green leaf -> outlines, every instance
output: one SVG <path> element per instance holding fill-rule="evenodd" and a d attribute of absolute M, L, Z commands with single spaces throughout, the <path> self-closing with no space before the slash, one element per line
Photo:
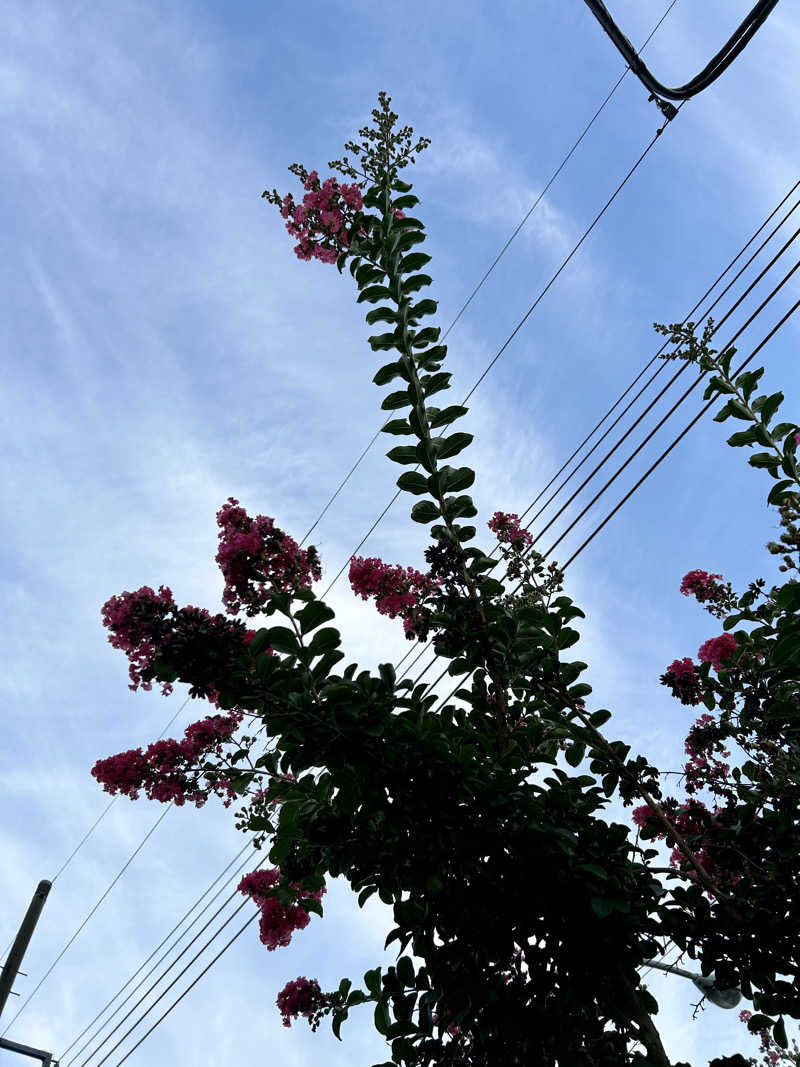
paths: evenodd
<path fill-rule="evenodd" d="M 737 447 L 754 444 L 757 439 L 755 426 L 752 426 L 745 430 L 737 432 L 727 439 L 727 444 L 733 447 Z"/>
<path fill-rule="evenodd" d="M 396 972 L 399 979 L 405 986 L 413 987 L 415 982 L 415 972 L 413 962 L 409 957 L 402 956 L 397 960 L 396 967 Z"/>
<path fill-rule="evenodd" d="M 343 1000 L 346 998 L 349 991 L 352 986 L 352 981 L 348 978 L 343 978 L 338 988 L 338 994 Z"/>
<path fill-rule="evenodd" d="M 345 1008 L 342 1012 L 334 1012 L 332 1020 L 332 1032 L 337 1039 L 341 1041 L 340 1032 L 341 1024 L 348 1016 L 348 1012 Z"/>
<path fill-rule="evenodd" d="M 781 638 L 772 645 L 770 660 L 774 666 L 782 666 L 789 663 L 800 665 L 800 633 L 794 632 L 790 632 L 789 634 Z"/>
<path fill-rule="evenodd" d="M 368 991 L 374 996 L 379 997 L 381 992 L 381 968 L 378 967 L 366 972 L 364 976 L 364 983 Z"/>
<path fill-rule="evenodd" d="M 296 616 L 300 623 L 302 635 L 306 634 L 323 623 L 335 618 L 335 612 L 321 601 L 315 600 L 298 612 Z"/>
<path fill-rule="evenodd" d="M 453 491 L 457 492 L 471 487 L 475 480 L 475 472 L 467 467 L 456 468 L 446 465 L 439 469 L 438 476 L 442 494 Z M 438 477 L 434 474 L 433 478 Z M 434 491 L 438 490 L 437 486 Z"/>
<path fill-rule="evenodd" d="M 367 313 L 365 320 L 369 326 L 382 321 L 392 323 L 398 322 L 398 313 L 396 309 L 385 307 L 379 307 Z"/>
<path fill-rule="evenodd" d="M 431 260 L 431 256 L 422 252 L 413 252 L 401 259 L 399 267 L 400 273 L 404 274 L 408 274 L 419 269 Z"/>
<path fill-rule="evenodd" d="M 314 636 L 309 647 L 309 651 L 314 659 L 315 658 L 335 649 L 341 644 L 341 636 L 335 628 L 329 627 L 318 631 Z"/>
<path fill-rule="evenodd" d="M 397 178 L 396 177 L 392 184 L 391 188 L 402 193 L 407 193 L 412 189 L 412 184 L 404 182 Z"/>
<path fill-rule="evenodd" d="M 435 520 L 441 517 L 441 513 L 439 508 L 434 502 L 427 500 L 423 500 L 414 505 L 411 511 L 411 517 L 413 521 L 420 523 L 426 524 Z"/>
<path fill-rule="evenodd" d="M 458 538 L 459 542 L 465 542 L 472 539 L 476 534 L 476 529 L 474 526 L 462 525 L 454 525 L 454 529 Z"/>
<path fill-rule="evenodd" d="M 396 483 L 401 490 L 408 491 L 415 495 L 420 495 L 428 492 L 428 481 L 424 474 L 417 472 L 405 472 L 398 478 Z"/>
<path fill-rule="evenodd" d="M 376 267 L 371 264 L 364 264 L 355 271 L 355 278 L 360 288 L 370 283 L 378 281 L 385 277 L 385 272 L 381 269 Z"/>
<path fill-rule="evenodd" d="M 365 302 L 375 303 L 380 300 L 387 299 L 392 299 L 392 294 L 390 289 L 383 285 L 373 285 L 365 288 L 361 291 L 356 302 Z"/>
<path fill-rule="evenodd" d="M 373 377 L 373 381 L 377 386 L 382 386 L 398 377 L 405 377 L 402 366 L 398 361 L 384 365 Z"/>
<path fill-rule="evenodd" d="M 576 742 L 570 746 L 566 753 L 565 759 L 568 764 L 574 768 L 577 768 L 584 758 L 586 750 L 586 745 L 582 742 Z"/>
<path fill-rule="evenodd" d="M 439 338 L 441 331 L 439 327 L 428 326 L 418 331 L 414 336 L 412 342 L 412 348 L 422 348 L 427 345 L 435 343 Z"/>
<path fill-rule="evenodd" d="M 457 454 L 469 445 L 473 440 L 474 435 L 462 432 L 457 432 L 446 438 L 434 438 L 433 441 L 436 451 L 437 457 L 440 459 L 448 458 Z"/>
<path fill-rule="evenodd" d="M 429 424 L 431 428 L 445 427 L 451 425 L 457 418 L 461 417 L 467 413 L 469 409 L 459 405 L 452 405 L 439 411 L 434 415 L 429 415 Z"/>
<path fill-rule="evenodd" d="M 772 488 L 767 498 L 768 504 L 780 506 L 787 494 L 788 489 L 793 483 L 792 479 L 778 481 Z"/>
<path fill-rule="evenodd" d="M 737 388 L 744 393 L 745 399 L 748 403 L 758 381 L 764 372 L 764 366 L 756 370 L 744 372 L 737 378 L 735 383 Z"/>
<path fill-rule="evenodd" d="M 756 1033 L 762 1030 L 768 1029 L 774 1025 L 774 1020 L 763 1014 L 754 1014 L 747 1022 L 748 1030 L 752 1033 Z"/>
<path fill-rule="evenodd" d="M 731 416 L 732 412 L 730 408 L 730 401 L 728 401 L 713 418 L 713 421 L 718 422 L 722 422 Z"/>
<path fill-rule="evenodd" d="M 388 433 L 394 435 L 412 435 L 413 431 L 406 419 L 391 420 L 384 425 L 382 432 Z"/>
<path fill-rule="evenodd" d="M 412 403 L 408 390 L 402 390 L 391 393 L 385 397 L 381 405 L 382 410 L 396 410 L 410 405 Z"/>
<path fill-rule="evenodd" d="M 436 312 L 438 307 L 438 303 L 432 299 L 427 298 L 420 301 L 409 309 L 409 316 L 413 319 L 418 319 Z"/>
<path fill-rule="evenodd" d="M 728 406 L 732 415 L 737 418 L 747 421 L 753 421 L 753 414 L 748 407 L 736 398 L 731 398 L 728 402 Z"/>
<path fill-rule="evenodd" d="M 612 901 L 608 898 L 599 896 L 591 896 L 590 901 L 592 909 L 598 917 L 603 918 L 607 917 L 612 911 L 614 906 Z"/>
<path fill-rule="evenodd" d="M 426 398 L 449 387 L 450 381 L 452 375 L 447 372 L 439 372 L 429 375 L 423 375 L 420 380 L 423 390 L 424 395 Z"/>
<path fill-rule="evenodd" d="M 444 499 L 445 511 L 449 519 L 458 518 L 471 518 L 477 515 L 477 510 L 470 496 L 466 495 L 456 496 L 458 497 L 449 496 Z"/>
<path fill-rule="evenodd" d="M 759 397 L 752 405 L 754 409 L 759 411 L 762 423 L 767 426 L 785 398 L 783 392 L 777 392 L 767 397 Z"/>
<path fill-rule="evenodd" d="M 377 887 L 373 886 L 368 886 L 359 893 L 358 900 L 358 906 L 362 909 L 367 899 L 377 891 Z"/>
<path fill-rule="evenodd" d="M 250 643 L 248 647 L 251 654 L 255 656 L 269 646 L 269 634 L 267 628 L 259 628 Z"/>
<path fill-rule="evenodd" d="M 764 452 L 752 454 L 748 460 L 749 464 L 754 467 L 767 469 L 774 473 L 777 478 L 777 471 L 780 461 L 778 457 Z"/>
<path fill-rule="evenodd" d="M 409 445 L 407 446 L 396 446 L 386 453 L 387 457 L 394 462 L 402 464 L 415 464 L 418 462 L 416 445 Z"/>
<path fill-rule="evenodd" d="M 389 350 L 396 347 L 397 341 L 393 332 L 370 336 L 368 342 L 373 351 L 384 350 Z"/>
<path fill-rule="evenodd" d="M 783 612 L 792 613 L 800 610 L 800 582 L 789 582 L 780 589 L 776 597 L 776 601 L 779 607 Z"/>
<path fill-rule="evenodd" d="M 420 202 L 418 197 L 413 194 L 406 194 L 395 199 L 392 203 L 393 208 L 404 211 L 408 208 L 411 208 Z"/>
<path fill-rule="evenodd" d="M 376 1004 L 374 1015 L 374 1022 L 376 1030 L 384 1037 L 387 1033 L 391 1024 L 388 1010 L 388 1006 L 386 1002 L 382 1000 Z"/>
<path fill-rule="evenodd" d="M 788 1043 L 783 1016 L 782 1015 L 773 1027 L 773 1036 L 776 1043 L 784 1050 L 788 1048 Z"/>
<path fill-rule="evenodd" d="M 709 383 L 704 393 L 704 399 L 708 400 L 714 395 L 719 393 L 726 394 L 731 394 L 735 393 L 734 387 L 727 382 L 721 377 L 717 375 L 712 375 L 709 380 Z"/>
<path fill-rule="evenodd" d="M 403 280 L 401 284 L 401 288 L 404 294 L 407 295 L 424 287 L 432 284 L 432 278 L 426 274 L 417 274 Z"/>
<path fill-rule="evenodd" d="M 598 728 L 602 726 L 612 717 L 612 713 L 606 709 L 601 709 L 589 716 L 590 721 L 592 725 Z"/>
<path fill-rule="evenodd" d="M 278 626 L 269 629 L 268 645 L 274 651 L 282 653 L 295 655 L 299 652 L 300 648 L 296 635 L 292 630 L 286 627 Z"/>

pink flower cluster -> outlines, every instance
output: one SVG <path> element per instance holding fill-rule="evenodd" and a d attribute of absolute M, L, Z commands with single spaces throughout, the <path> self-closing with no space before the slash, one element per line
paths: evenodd
<path fill-rule="evenodd" d="M 307 588 L 322 576 L 320 562 L 315 548 L 311 546 L 306 550 L 301 550 L 293 539 L 275 526 L 273 519 L 262 515 L 250 518 L 236 499 L 230 497 L 217 514 L 220 544 L 216 558 L 225 580 L 225 587 L 222 598 L 228 612 L 234 614 L 244 609 L 248 616 L 258 615 L 274 592 L 295 592 L 301 588 Z"/>
<path fill-rule="evenodd" d="M 325 263 L 335 263 L 349 243 L 348 229 L 354 221 L 354 214 L 362 210 L 363 204 L 360 188 L 357 184 L 339 184 L 333 176 L 321 184 L 316 170 L 308 174 L 304 184 L 305 193 L 302 204 L 295 204 L 291 193 L 286 195 L 282 201 L 281 216 L 287 220 L 286 227 L 290 234 L 300 239 L 294 250 L 298 258 L 305 260 L 316 258 Z"/>
<path fill-rule="evenodd" d="M 140 747 L 96 762 L 90 773 L 108 793 L 126 795 L 136 800 L 142 788 L 148 798 L 181 806 L 188 800 L 200 808 L 212 792 L 225 797 L 225 807 L 229 805 L 236 795 L 226 780 L 202 774 L 199 766 L 200 760 L 212 754 L 221 754 L 223 744 L 230 741 L 243 718 L 242 712 L 232 711 L 225 715 L 213 716 L 189 725 L 186 729 L 183 740 L 165 739 L 154 742 L 143 752 Z"/>
<path fill-rule="evenodd" d="M 514 513 L 504 513 L 498 510 L 489 521 L 487 525 L 496 535 L 499 543 L 509 543 L 513 549 L 519 551 L 533 544 L 533 539 L 531 533 L 520 526 L 520 520 L 518 515 Z"/>
<path fill-rule="evenodd" d="M 289 981 L 277 996 L 277 1005 L 282 1017 L 284 1026 L 289 1028 L 292 1019 L 296 1019 L 302 1016 L 308 1019 L 313 1029 L 318 1025 L 319 1019 L 331 1002 L 331 995 L 322 993 L 317 979 L 310 980 L 301 976 L 294 981 Z"/>
<path fill-rule="evenodd" d="M 768 1030 L 765 1029 L 757 1032 L 761 1042 L 760 1051 L 765 1053 L 765 1059 L 769 1065 L 773 1065 L 777 1063 L 781 1057 L 778 1051 L 773 1047 L 773 1040 Z M 752 1017 L 752 1012 L 748 1010 L 742 1010 L 739 1014 L 740 1021 L 746 1024 Z M 787 1055 L 787 1063 L 790 1058 Z M 756 1061 L 752 1060 L 749 1062 L 753 1063 Z"/>
<path fill-rule="evenodd" d="M 295 930 L 304 929 L 310 922 L 310 914 L 299 904 L 283 905 L 274 894 L 280 879 L 280 869 L 274 868 L 267 870 L 259 869 L 244 876 L 237 887 L 240 892 L 254 900 L 261 910 L 260 929 L 260 939 L 270 952 L 279 946 L 287 946 L 290 942 L 292 934 Z M 305 895 L 319 901 L 326 890 L 324 887 L 318 892 Z"/>
<path fill-rule="evenodd" d="M 702 699 L 702 694 L 699 680 L 695 672 L 695 666 L 691 658 L 687 657 L 681 660 L 676 660 L 668 666 L 665 673 L 660 679 L 662 684 L 669 685 L 673 695 L 680 699 L 682 703 L 693 706 L 699 704 Z"/>
<path fill-rule="evenodd" d="M 719 671 L 722 667 L 722 661 L 734 655 L 737 648 L 737 642 L 735 636 L 730 633 L 725 633 L 718 637 L 710 639 L 703 644 L 698 651 L 698 656 L 701 662 L 710 662 L 715 670 Z"/>
<path fill-rule="evenodd" d="M 353 592 L 365 599 L 374 598 L 378 612 L 393 618 L 399 616 L 403 618 L 404 632 L 408 638 L 423 638 L 427 634 L 430 612 L 423 606 L 422 601 L 438 592 L 439 582 L 413 568 L 389 565 L 377 558 L 366 558 L 353 556 L 350 561 L 349 578 Z"/>
<path fill-rule="evenodd" d="M 722 579 L 722 574 L 709 574 L 703 570 L 694 570 L 689 572 L 683 577 L 679 591 L 686 596 L 693 596 L 701 603 L 716 600 L 721 588 L 715 579 Z"/>
<path fill-rule="evenodd" d="M 117 596 L 113 596 L 103 605 L 102 614 L 103 624 L 111 631 L 108 639 L 112 646 L 125 652 L 130 661 L 129 674 L 131 681 L 129 688 L 135 691 L 141 686 L 146 691 L 152 690 L 152 683 L 142 676 L 149 670 L 163 640 L 172 630 L 171 616 L 177 609 L 170 588 L 161 585 L 157 595 L 150 586 L 145 586 L 134 592 L 125 591 Z M 165 696 L 172 692 L 172 686 L 168 683 L 163 683 L 162 690 Z"/>
<path fill-rule="evenodd" d="M 714 847 L 713 832 L 707 825 L 701 812 L 705 812 L 716 817 L 724 810 L 716 806 L 711 813 L 705 804 L 695 799 L 691 799 L 675 810 L 676 802 L 671 800 L 665 804 L 666 813 L 677 830 L 688 839 L 693 852 L 698 861 L 712 880 L 718 884 L 722 881 L 733 886 L 741 879 L 741 875 L 735 874 L 720 863 L 717 857 L 717 851 Z M 670 855 L 670 863 L 673 868 L 685 870 L 687 877 L 697 879 L 697 871 L 677 845 Z M 641 827 L 651 824 L 656 812 L 646 804 L 632 810 L 632 817 L 635 824 Z M 664 840 L 667 834 L 659 830 L 654 836 L 660 840 Z"/>
<path fill-rule="evenodd" d="M 712 715 L 703 714 L 696 721 L 685 742 L 685 752 L 690 757 L 684 767 L 686 792 L 690 794 L 705 786 L 713 790 L 715 786 L 729 784 L 730 765 L 716 758 L 712 753 L 715 749 L 725 758 L 730 758 L 730 753 L 716 739 L 716 721 Z"/>
<path fill-rule="evenodd" d="M 109 643 L 125 652 L 130 662 L 131 689 L 151 690 L 157 656 L 162 655 L 167 658 L 181 681 L 190 681 L 190 695 L 206 698 L 216 704 L 217 694 L 210 681 L 233 664 L 252 638 L 241 622 L 229 620 L 222 613 L 212 616 L 207 610 L 193 607 L 177 608 L 169 589 L 161 585 L 158 595 L 147 585 L 134 592 L 125 592 L 108 600 L 102 610 L 104 625 L 110 630 Z M 166 696 L 172 691 L 171 683 L 163 683 L 162 690 Z"/>

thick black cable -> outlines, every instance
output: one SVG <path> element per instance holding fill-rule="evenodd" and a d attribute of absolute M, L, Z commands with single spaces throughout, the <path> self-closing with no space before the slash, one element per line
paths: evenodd
<path fill-rule="evenodd" d="M 743 50 L 777 5 L 778 0 L 759 0 L 725 43 L 698 74 L 683 86 L 670 88 L 658 81 L 639 57 L 631 43 L 620 30 L 601 0 L 584 0 L 634 73 L 651 93 L 662 98 L 685 101 L 707 88 L 724 72 Z"/>
<path fill-rule="evenodd" d="M 63 1067 L 67 1067 L 82 1054 L 87 1047 L 111 1021 L 114 1017 L 177 945 L 222 892 L 224 887 L 219 888 L 179 937 L 168 949 L 130 992 L 98 1029 L 75 1053 L 69 1060 L 64 1060 L 69 1052 L 106 1012 L 114 1002 L 134 980 L 156 954 L 182 925 L 193 911 L 251 846 L 249 842 L 244 846 L 173 927 L 135 972 L 129 978 L 116 993 L 64 1050 L 58 1058 Z M 236 877 L 249 860 L 245 860 L 235 871 L 232 878 Z"/>
<path fill-rule="evenodd" d="M 258 912 L 248 919 L 245 923 L 186 989 L 160 1017 L 153 1025 L 125 1055 L 115 1066 L 121 1067 L 121 1065 L 143 1042 L 170 1013 L 219 959 L 252 922 L 258 916 Z"/>
<path fill-rule="evenodd" d="M 522 514 L 519 519 L 523 519 L 594 434 L 636 383 L 670 343 L 666 340 L 642 370 L 585 438 Z M 682 324 L 686 323 L 755 240 L 800 185 L 799 179 L 719 275 L 684 318 Z M 649 385 L 666 366 L 666 361 L 662 361 L 654 374 L 623 410 L 586 455 L 527 524 L 527 529 L 578 471 Z M 798 199 L 704 312 L 704 318 L 712 311 L 798 207 L 800 203 Z M 715 332 L 728 318 L 782 254 L 797 235 L 791 238 L 752 282 L 716 326 Z M 406 669 L 404 676 L 418 661 L 428 646 L 422 643 L 419 652 Z M 416 686 L 437 657 L 436 655 L 415 681 Z M 400 667 L 412 649 L 396 664 L 396 669 Z M 560 515 L 573 498 L 569 499 L 556 516 Z M 499 549 L 498 545 L 490 554 L 490 559 Z"/>
<path fill-rule="evenodd" d="M 656 133 L 575 245 L 556 271 L 538 295 L 531 306 L 473 385 L 462 402 L 462 407 L 476 390 L 529 317 L 619 194 L 649 153 L 668 124 L 666 121 Z M 348 566 L 351 558 L 364 544 L 402 492 L 398 490 L 391 499 L 363 537 L 348 556 L 345 562 L 322 594 L 324 600 Z"/>
<path fill-rule="evenodd" d="M 136 856 L 173 806 L 171 802 L 161 814 L 120 870 L 94 906 L 45 973 L 37 985 L 22 1004 L 6 1028 L 1 1036 L 5 1036 L 16 1020 L 25 1009 L 30 1001 L 87 924 Z"/>
<path fill-rule="evenodd" d="M 627 65 L 622 73 L 557 168 L 551 176 L 534 202 L 504 245 L 458 312 L 442 337 L 440 343 L 444 341 L 474 298 L 531 215 L 548 191 L 620 86 L 630 69 Z M 327 502 L 318 516 L 299 544 L 304 544 L 382 433 L 385 423 L 382 423 Z M 678 1 L 672 0 L 669 5 L 651 31 L 639 50 L 641 54 Z"/>

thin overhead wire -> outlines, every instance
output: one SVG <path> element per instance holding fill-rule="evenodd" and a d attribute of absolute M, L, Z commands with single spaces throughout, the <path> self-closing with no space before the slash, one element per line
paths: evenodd
<path fill-rule="evenodd" d="M 61 959 L 96 912 L 100 906 L 165 817 L 172 807 L 172 803 L 169 804 L 156 820 L 150 829 L 119 871 L 107 888 L 52 963 L 39 982 L 20 1007 L 0 1036 L 5 1036 L 10 1028 L 22 1013 Z"/>
<path fill-rule="evenodd" d="M 184 931 L 133 988 L 115 1010 L 74 1054 L 70 1059 L 66 1060 L 67 1054 L 92 1028 L 160 950 L 186 921 L 191 914 L 220 880 L 224 878 L 230 869 L 251 847 L 249 840 L 178 921 L 135 972 L 126 981 L 116 993 L 64 1050 L 58 1058 L 63 1067 L 67 1067 L 82 1054 L 88 1046 L 111 1021 L 176 946 L 224 890 L 224 885 L 218 889 Z M 245 858 L 231 877 L 235 878 L 250 859 Z"/>
<path fill-rule="evenodd" d="M 258 916 L 258 912 L 248 919 L 236 933 L 223 947 L 203 970 L 159 1018 L 151 1027 L 114 1067 L 120 1067 L 156 1028 L 170 1013 L 230 947 L 244 931 Z"/>
<path fill-rule="evenodd" d="M 547 193 L 618 89 L 630 70 L 630 66 L 626 66 L 622 73 L 551 176 L 535 200 L 460 309 L 440 340 L 444 341 L 486 281 L 534 211 Z M 299 544 L 304 545 L 313 531 L 322 519 L 378 439 L 386 423 L 382 423 L 329 499 Z M 642 53 L 678 1 L 672 0 L 640 48 L 638 54 Z"/>
<path fill-rule="evenodd" d="M 657 360 L 669 343 L 666 339 L 658 350 L 610 408 L 521 515 L 521 519 L 525 518 L 541 497 L 598 430 L 651 365 Z M 683 324 L 687 323 L 702 304 L 772 220 L 800 185 L 799 179 L 734 257 L 683 319 Z M 527 529 L 568 483 L 656 377 L 666 368 L 667 362 L 662 361 L 654 373 L 603 434 L 580 462 L 557 488 L 527 524 Z M 800 205 L 799 198 L 790 208 L 725 287 L 703 313 L 706 318 Z M 797 236 L 798 230 L 747 287 L 744 292 L 716 325 L 715 333 L 719 329 L 785 251 Z M 428 646 L 421 644 L 418 654 L 406 669 L 404 677 L 418 661 Z M 559 517 L 577 493 L 561 507 L 555 518 Z M 434 658 L 414 683 L 419 682 L 437 657 Z M 396 666 L 401 665 L 413 651 L 413 646 Z M 599 468 L 600 464 L 580 488 L 584 486 Z M 491 558 L 499 549 L 499 545 L 490 554 Z"/>
<path fill-rule="evenodd" d="M 101 1067 L 102 1064 L 106 1063 L 113 1054 L 127 1038 L 142 1022 L 153 1009 L 160 1000 L 167 994 L 186 972 L 196 961 L 214 940 L 221 934 L 223 929 L 239 914 L 243 907 L 253 902 L 248 899 L 250 898 L 245 898 L 240 904 L 233 912 L 222 924 L 218 930 L 210 937 L 202 947 L 192 958 L 189 962 L 183 969 L 163 991 L 159 995 L 154 1001 L 143 1013 L 129 1029 L 125 1033 L 113 1047 L 106 1053 L 104 1057 L 95 1064 L 94 1067 Z M 106 1038 L 102 1044 L 104 1044 L 113 1036 L 126 1020 L 129 1017 L 127 1016 L 120 1022 L 112 1033 Z M 88 1063 L 90 1059 L 94 1056 L 102 1045 L 90 1054 L 90 1057 L 81 1064 L 81 1067 Z M 188 949 L 195 942 L 206 927 L 203 927 L 201 931 L 200 930 L 196 936 L 187 948 Z M 132 1010 L 141 1005 L 146 996 L 149 995 L 150 988 L 145 996 L 140 999 Z M 249 924 L 252 920 L 258 916 L 259 912 L 257 911 L 248 921 L 245 926 Z M 234 938 L 224 947 L 226 948 L 236 939 Z M 212 964 L 217 960 L 222 953 L 219 953 L 217 957 L 213 961 L 212 959 Z M 213 920 L 219 912 L 219 910 L 212 918 L 209 923 Z M 130 1051 L 119 1063 L 123 1062 L 127 1055 L 130 1055 Z M 204 970 L 201 975 L 205 973 Z M 226 900 L 226 905 L 228 902 Z M 209 924 L 207 922 L 206 926 Z M 206 970 L 209 968 L 207 966 Z M 241 930 L 238 932 L 241 933 Z M 245 927 L 241 928 L 244 929 Z"/>
<path fill-rule="evenodd" d="M 462 406 L 467 402 L 489 373 L 510 343 L 591 233 L 619 194 L 653 148 L 669 121 L 668 119 L 658 130 L 610 196 L 555 272 L 543 288 L 520 321 L 480 375 L 462 401 Z M 322 597 L 326 597 L 348 566 L 350 558 L 357 553 L 374 531 L 400 495 L 399 489 L 390 500 L 359 542 L 349 554 L 345 562 L 324 591 Z"/>
<path fill-rule="evenodd" d="M 686 434 L 716 401 L 713 397 L 697 414 L 618 503 L 564 564 L 558 568 L 563 571 L 569 566 L 660 464 Z M 798 299 L 773 327 L 732 375 L 736 377 L 791 317 L 800 305 Z M 762 310 L 766 305 L 789 280 L 800 267 L 800 260 L 773 290 L 758 311 Z M 703 372 L 692 386 L 683 395 L 659 424 L 659 428 L 702 379 L 707 372 Z M 437 706 L 436 711 L 441 710 L 472 672 L 463 675 L 445 699 Z M 449 671 L 449 665 L 428 687 L 429 692 Z"/>

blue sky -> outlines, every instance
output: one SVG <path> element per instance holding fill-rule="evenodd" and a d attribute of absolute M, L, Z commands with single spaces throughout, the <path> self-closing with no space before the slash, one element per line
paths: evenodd
<path fill-rule="evenodd" d="M 108 802 L 88 773 L 95 759 L 154 740 L 185 697 L 128 692 L 126 662 L 106 643 L 99 608 L 115 592 L 166 583 L 180 602 L 220 609 L 215 512 L 229 495 L 301 537 L 380 423 L 377 363 L 349 275 L 296 259 L 276 210 L 259 198 L 263 188 L 298 189 L 285 167 L 296 159 L 324 174 L 386 88 L 401 119 L 433 143 L 406 174 L 420 198 L 442 328 L 446 328 L 622 71 L 621 59 L 580 1 L 373 4 L 78 3 L 7 0 L 0 15 L 0 214 L 6 250 L 2 260 L 3 543 L 0 557 L 6 656 L 0 687 L 3 709 L 0 938 L 11 940 L 38 881 L 54 874 Z M 790 150 L 800 137 L 796 70 L 800 15 L 783 3 L 726 75 L 684 108 L 469 402 L 477 499 L 484 522 L 497 509 L 522 512 L 660 344 L 651 322 L 679 320 L 797 179 Z M 677 592 L 682 575 L 694 567 L 723 573 L 740 590 L 758 575 L 776 581 L 778 568 L 762 546 L 777 534 L 777 516 L 764 505 L 769 480 L 724 444 L 727 430 L 705 417 L 569 569 L 567 591 L 586 612 L 578 656 L 590 663 L 591 707 L 610 707 L 616 732 L 663 769 L 680 767 L 691 715 L 657 683 L 666 665 L 717 633 L 713 620 Z M 273 1000 L 286 981 L 304 973 L 329 987 L 380 962 L 389 917 L 380 904 L 359 910 L 345 885 L 330 885 L 325 911 L 285 949 L 270 954 L 246 932 L 127 1062 L 207 1066 L 264 1058 L 292 1066 L 367 1064 L 387 1058 L 367 1011 L 346 1023 L 342 1046 L 328 1032 L 283 1028 Z M 172 809 L 8 1033 L 10 1038 L 60 1054 L 244 844 L 228 812 L 211 802 L 205 809 Z M 456 402 L 466 393 L 649 140 L 662 120 L 643 87 L 629 75 L 448 338 Z M 3 1020 L 6 1025 L 163 809 L 121 799 L 55 884 Z M 653 71 L 669 85 L 692 77 L 752 5 L 747 1 L 678 2 L 646 52 Z M 649 975 L 667 1051 L 694 1064 L 725 1052 L 754 1050 L 735 1015 L 710 1006 L 693 1022 L 694 990 L 681 979 Z M 397 474 L 375 447 L 313 533 L 330 580 L 392 495 Z M 353 597 L 343 580 L 330 593 L 351 658 L 368 667 L 407 651 L 401 628 Z M 555 559 L 566 559 L 700 406 L 698 390 L 558 548 Z M 766 388 L 787 394 L 781 417 L 798 420 L 797 321 L 792 320 L 763 352 Z M 420 565 L 424 533 L 395 505 L 363 549 L 393 562 Z M 619 0 L 610 8 L 628 36 L 639 44 L 662 15 L 668 0 Z M 745 355 L 798 296 L 791 283 L 740 341 Z M 546 548 L 590 497 L 585 492 L 536 547 Z M 147 1019 L 152 1022 L 203 965 L 201 961 Z M 196 705 L 182 711 L 175 732 L 203 713 Z M 147 1026 L 142 1027 L 107 1062 L 115 1065 Z"/>

